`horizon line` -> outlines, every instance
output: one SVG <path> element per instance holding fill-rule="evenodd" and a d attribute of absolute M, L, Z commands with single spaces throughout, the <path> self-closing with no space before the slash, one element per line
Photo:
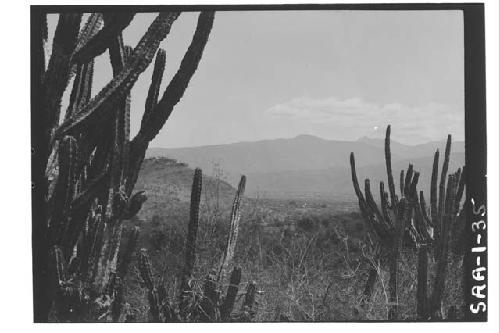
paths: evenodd
<path fill-rule="evenodd" d="M 153 149 L 182 149 L 197 148 L 214 147 L 219 146 L 240 144 L 251 143 L 256 143 L 268 141 L 287 140 L 292 140 L 301 137 L 310 137 L 321 140 L 325 141 L 348 142 L 352 143 L 357 142 L 364 140 L 380 141 L 384 141 L 386 138 L 379 138 L 366 136 L 366 135 L 354 140 L 328 139 L 319 136 L 310 134 L 300 134 L 295 136 L 286 138 L 287 137 L 282 137 L 267 139 L 262 139 L 251 141 L 236 141 L 227 143 L 223 143 L 203 145 L 184 146 L 170 147 L 159 147 L 161 146 L 148 147 L 148 150 Z M 391 143 L 395 143 L 406 146 L 413 147 L 427 144 L 431 143 L 440 142 L 442 140 L 432 140 L 416 144 L 412 144 L 402 143 L 396 140 L 391 139 Z M 465 140 L 458 140 L 454 143 L 465 142 Z M 446 143 L 446 137 L 444 137 L 442 141 Z"/>

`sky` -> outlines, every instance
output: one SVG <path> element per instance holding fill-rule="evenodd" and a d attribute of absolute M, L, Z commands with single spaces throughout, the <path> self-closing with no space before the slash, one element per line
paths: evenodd
<path fill-rule="evenodd" d="M 362 137 L 383 138 L 387 124 L 392 124 L 392 138 L 402 143 L 417 144 L 444 139 L 449 132 L 457 140 L 464 140 L 463 18 L 461 11 L 249 11 L 217 12 L 210 38 L 198 68 L 181 100 L 160 133 L 149 147 L 186 147 L 280 138 L 291 138 L 303 133 L 333 140 L 356 140 Z M 167 62 L 161 93 L 177 70 L 194 32 L 198 13 L 182 13 L 161 45 L 166 50 Z M 152 64 L 141 76 L 131 92 L 131 132 L 133 136 L 138 130 L 152 73 Z M 123 33 L 125 44 L 135 46 L 156 14 L 138 14 Z M 112 77 L 109 58 L 106 52 L 96 59 L 93 92 L 94 96 Z M 48 15 L 49 42 L 57 24 L 57 15 Z M 69 98 L 69 88 L 63 99 L 63 109 Z"/>

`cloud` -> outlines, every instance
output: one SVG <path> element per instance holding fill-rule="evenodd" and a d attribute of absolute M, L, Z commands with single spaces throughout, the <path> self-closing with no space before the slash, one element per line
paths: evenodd
<path fill-rule="evenodd" d="M 341 99 L 334 97 L 319 98 L 299 97 L 271 107 L 267 111 L 272 118 L 283 122 L 293 124 L 296 128 L 300 123 L 306 128 L 312 129 L 318 135 L 332 139 L 354 140 L 364 136 L 379 138 L 384 136 L 386 125 L 391 124 L 394 139 L 403 143 L 416 144 L 436 140 L 441 140 L 449 133 L 453 135 L 456 140 L 464 140 L 464 111 L 440 103 L 430 103 L 420 106 L 409 106 L 398 103 L 378 104 L 367 102 L 359 98 Z"/>

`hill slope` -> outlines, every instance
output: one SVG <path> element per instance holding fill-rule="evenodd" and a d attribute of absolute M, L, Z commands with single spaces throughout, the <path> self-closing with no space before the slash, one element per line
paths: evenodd
<path fill-rule="evenodd" d="M 153 215 L 166 216 L 165 212 L 169 210 L 177 210 L 180 204 L 188 204 L 190 200 L 190 192 L 193 180 L 194 170 L 190 168 L 184 163 L 178 163 L 175 159 L 159 158 L 150 158 L 143 161 L 135 189 L 136 191 L 145 190 L 148 198 L 138 215 L 138 219 L 149 220 Z M 219 181 L 209 175 L 209 173 L 204 172 L 203 176 L 202 191 L 202 201 L 208 196 L 212 196 L 212 192 L 217 191 L 219 194 L 221 202 L 231 202 L 236 190 L 224 180 Z"/>

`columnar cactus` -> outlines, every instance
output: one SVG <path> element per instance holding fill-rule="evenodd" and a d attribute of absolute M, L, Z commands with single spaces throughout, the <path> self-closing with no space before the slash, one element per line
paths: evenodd
<path fill-rule="evenodd" d="M 390 253 L 389 259 L 389 269 L 390 273 L 389 288 L 389 301 L 391 305 L 389 309 L 388 318 L 392 320 L 398 319 L 397 292 L 397 269 L 401 248 L 403 244 L 410 246 L 414 244 L 417 233 L 414 224 L 411 223 L 411 215 L 417 199 L 415 195 L 416 187 L 419 177 L 419 172 L 413 172 L 413 167 L 410 163 L 405 177 L 404 171 L 401 172 L 400 183 L 401 199 L 396 194 L 394 179 L 392 173 L 390 142 L 390 125 L 387 129 L 385 143 L 385 157 L 388 180 L 389 194 L 385 190 L 384 182 L 380 182 L 381 211 L 378 207 L 371 192 L 369 179 L 365 179 L 365 196 L 360 190 L 355 168 L 354 152 L 350 154 L 350 159 L 352 179 L 362 216 L 365 220 L 370 231 L 370 239 L 381 244 L 381 252 L 387 255 Z M 373 288 L 364 288 L 371 292 Z M 371 295 L 364 295 L 368 297 Z"/>
<path fill-rule="evenodd" d="M 454 173 L 447 176 L 449 164 L 449 158 L 451 150 L 451 136 L 449 135 L 447 141 L 444 160 L 441 173 L 439 197 L 437 195 L 437 178 L 439 159 L 439 151 L 435 152 L 431 182 L 431 210 L 429 215 L 425 203 L 423 192 L 420 192 L 420 200 L 421 204 L 417 220 L 420 224 L 422 228 L 431 225 L 434 232 L 433 236 L 425 240 L 421 240 L 419 244 L 419 258 L 417 267 L 419 279 L 417 291 L 417 315 L 419 319 L 435 319 L 442 318 L 441 307 L 442 297 L 445 287 L 450 245 L 452 241 L 452 229 L 457 227 L 457 218 L 461 212 L 460 205 L 465 187 L 465 177 L 464 168 L 458 170 Z M 436 261 L 436 273 L 430 298 L 427 297 L 427 273 L 428 258 L 427 245 L 432 245 Z"/>
<path fill-rule="evenodd" d="M 435 152 L 431 182 L 430 196 L 431 200 L 429 215 L 423 192 L 418 193 L 417 186 L 420 174 L 413 169 L 413 165 L 409 164 L 407 171 L 401 170 L 400 177 L 400 199 L 396 194 L 391 162 L 390 139 L 390 124 L 386 130 L 385 147 L 385 156 L 389 193 L 385 191 L 384 183 L 380 182 L 381 211 L 377 206 L 371 193 L 369 180 L 365 179 L 365 195 L 360 190 L 355 168 L 354 154 L 351 153 L 350 159 L 353 185 L 357 196 L 361 213 L 369 229 L 369 240 L 380 246 L 382 250 L 379 257 L 388 257 L 390 274 L 389 285 L 389 300 L 391 304 L 389 308 L 388 319 L 393 320 L 399 319 L 397 294 L 398 288 L 397 276 L 400 253 L 403 246 L 418 250 L 417 279 L 417 317 L 422 320 L 439 317 L 443 290 L 444 290 L 450 239 L 450 231 L 459 212 L 460 204 L 465 184 L 463 172 L 459 169 L 455 174 L 449 175 L 446 183 L 451 147 L 451 136 L 448 136 L 438 195 L 437 190 L 439 155 L 439 151 Z M 437 260 L 436 274 L 431 298 L 427 296 L 428 254 L 429 249 L 433 249 Z M 369 287 L 374 279 L 371 271 L 365 289 L 365 298 L 369 297 L 373 288 Z"/>
<path fill-rule="evenodd" d="M 255 282 L 250 282 L 247 287 L 240 311 L 234 311 L 241 279 L 241 268 L 234 267 L 229 277 L 229 283 L 225 296 L 223 296 L 222 289 L 224 282 L 224 277 L 233 259 L 241 213 L 241 203 L 245 188 L 246 177 L 242 176 L 234 199 L 230 217 L 230 227 L 225 250 L 222 256 L 220 266 L 217 271 L 212 271 L 207 274 L 204 281 L 201 294 L 193 286 L 194 281 L 193 272 L 196 255 L 196 245 L 201 187 L 202 181 L 202 171 L 196 168 L 194 176 L 191 197 L 190 217 L 186 241 L 186 255 L 179 297 L 168 297 L 165 287 L 161 285 L 157 286 L 153 282 L 151 265 L 146 250 L 142 248 L 139 264 L 139 269 L 145 285 L 148 289 L 148 298 L 150 309 L 150 317 L 153 322 L 190 321 L 208 322 L 231 321 L 250 321 L 255 315 L 255 300 L 257 291 Z M 157 290 L 163 290 L 162 294 Z"/>
<path fill-rule="evenodd" d="M 172 25 L 179 16 L 180 12 L 160 12 L 134 49 L 123 44 L 122 32 L 134 18 L 135 13 L 92 13 L 80 30 L 82 13 L 60 14 L 54 37 L 52 53 L 46 69 L 44 62 L 37 59 L 35 72 L 41 74 L 40 84 L 43 137 L 35 139 L 34 150 L 40 158 L 45 180 L 38 190 L 45 201 L 42 221 L 34 221 L 34 252 L 47 253 L 34 263 L 34 279 L 41 282 L 35 285 L 35 298 L 43 294 L 45 302 L 35 299 L 35 321 L 48 321 L 49 310 L 53 308 L 51 319 L 61 321 L 119 321 L 123 299 L 123 285 L 138 237 L 138 228 L 132 231 L 124 251 L 122 247 L 123 222 L 137 214 L 146 198 L 145 192 L 133 193 L 139 170 L 149 144 L 163 126 L 187 87 L 200 61 L 213 24 L 214 12 L 201 12 L 194 36 L 177 72 L 158 101 L 158 97 L 165 60 L 165 51 L 158 48 L 160 43 L 169 33 Z M 130 139 L 130 92 L 139 77 L 151 63 L 156 54 L 155 68 L 139 133 Z M 91 98 L 94 59 L 108 50 L 114 76 L 95 97 Z M 40 29 L 37 44 L 43 46 L 47 38 L 46 16 L 38 13 L 34 20 Z M 62 96 L 74 76 L 68 109 L 61 113 Z M 46 278 L 45 271 L 51 272 L 52 277 Z"/>

